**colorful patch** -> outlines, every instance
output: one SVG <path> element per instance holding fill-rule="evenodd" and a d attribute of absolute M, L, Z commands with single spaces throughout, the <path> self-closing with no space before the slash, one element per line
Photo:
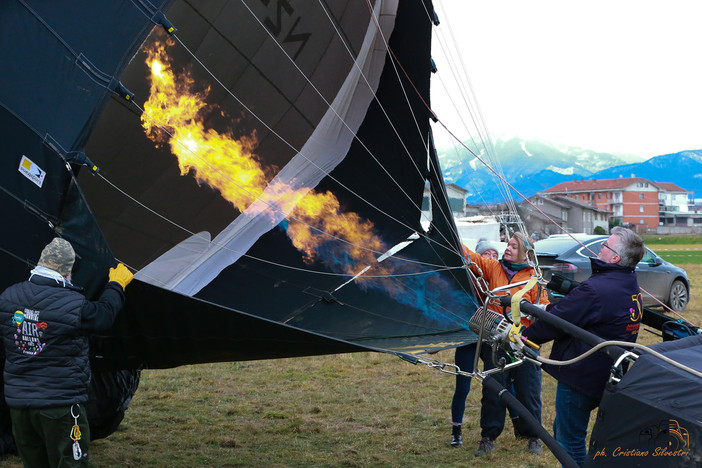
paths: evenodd
<path fill-rule="evenodd" d="M 18 310 L 17 312 L 16 310 L 13 316 L 13 322 L 17 324 L 17 326 L 21 326 L 24 320 L 24 314 L 23 312 Z"/>
<path fill-rule="evenodd" d="M 15 337 L 15 344 L 18 350 L 24 354 L 31 355 L 35 355 L 42 351 L 46 345 L 42 340 L 45 331 L 48 327 L 47 322 L 39 321 L 40 312 L 35 310 L 26 309 L 23 311 L 16 311 L 12 320 L 17 327 Z"/>

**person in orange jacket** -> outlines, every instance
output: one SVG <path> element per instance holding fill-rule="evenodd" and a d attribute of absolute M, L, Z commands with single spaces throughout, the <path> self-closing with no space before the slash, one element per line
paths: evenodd
<path fill-rule="evenodd" d="M 478 266 L 491 291 L 496 288 L 529 280 L 536 273 L 528 258 L 533 255 L 533 246 L 527 237 L 517 231 L 509 241 L 501 260 L 487 259 L 463 246 L 464 253 L 475 265 L 470 267 L 474 273 L 479 274 Z M 541 419 L 541 369 L 533 363 L 526 362 L 521 365 L 504 372 L 492 374 L 506 389 L 512 384 L 517 398 L 540 423 Z M 475 457 L 494 452 L 494 443 L 504 428 L 506 409 L 497 396 L 484 388 L 481 403 L 481 437 Z M 542 453 L 542 445 L 536 433 L 520 422 L 518 418 L 513 419 L 515 434 L 518 438 L 528 439 L 528 449 L 531 453 L 538 454 Z M 523 299 L 537 305 L 549 304 L 546 290 L 536 285 L 524 294 Z M 524 285 L 519 285 L 509 289 L 509 294 L 516 294 Z M 496 367 L 490 359 L 485 362 L 485 370 Z M 493 304 L 488 307 L 501 313 L 499 306 Z M 528 326 L 530 322 L 523 320 L 521 324 Z"/>
<path fill-rule="evenodd" d="M 460 374 L 456 374 L 454 392 L 451 405 L 451 417 L 452 425 L 450 447 L 459 447 L 463 445 L 462 438 L 462 424 L 465 411 L 465 404 L 471 388 L 471 378 Z M 473 373 L 475 357 L 477 350 L 477 342 L 455 348 L 454 363 L 460 370 Z M 480 238 L 476 245 L 475 252 L 485 258 L 498 260 L 499 256 L 497 245 L 485 238 Z M 480 350 L 480 358 L 485 362 L 492 362 L 492 351 L 490 347 L 484 345 Z M 485 294 L 478 289 L 478 283 L 474 282 L 478 300 L 484 302 L 486 298 Z M 520 417 L 514 411 L 509 410 L 513 423 Z M 509 390 L 514 395 L 513 386 L 510 385 Z"/>

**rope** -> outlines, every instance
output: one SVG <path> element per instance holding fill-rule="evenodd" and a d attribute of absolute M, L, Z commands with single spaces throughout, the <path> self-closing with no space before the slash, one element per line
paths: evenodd
<path fill-rule="evenodd" d="M 101 172 L 97 175 L 102 178 L 107 184 L 138 205 L 179 229 L 189 234 L 200 238 L 209 242 L 213 242 L 199 234 L 194 232 L 147 206 L 126 192 L 108 179 Z M 335 273 L 296 267 L 279 263 L 253 256 L 244 252 L 240 252 L 230 248 L 224 244 L 215 244 L 222 248 L 238 255 L 275 266 L 292 270 L 318 274 L 322 275 L 344 277 L 353 277 L 356 275 L 345 273 Z M 374 278 L 390 278 L 408 276 L 413 276 L 450 270 L 461 269 L 464 267 L 451 267 L 444 265 L 439 265 L 422 262 L 401 257 L 395 259 L 419 265 L 433 267 L 437 269 L 420 272 L 391 275 L 364 275 L 365 277 Z M 133 270 L 138 271 L 134 267 Z"/>
<path fill-rule="evenodd" d="M 399 224 L 413 230 L 412 228 L 396 218 L 382 210 L 357 193 L 347 187 L 322 168 L 278 134 L 224 85 L 209 69 L 180 39 L 177 35 L 173 35 L 179 43 L 224 90 L 239 103 L 242 107 L 262 124 L 274 135 L 294 151 L 299 154 L 328 177 L 373 208 Z M 351 129 L 311 81 L 297 65 L 294 60 L 282 47 L 275 38 L 242 0 L 244 6 L 261 27 L 272 39 L 291 63 L 337 117 L 342 124 L 350 131 Z M 372 151 L 358 137 L 355 132 L 350 132 L 354 135 L 354 137 L 397 186 L 401 191 L 412 203 L 422 216 L 421 207 L 406 193 L 402 187 L 378 160 Z M 421 174 L 394 125 L 382 106 L 380 105 L 391 126 L 417 171 Z M 372 93 L 375 100 L 380 104 L 375 93 L 370 86 L 367 79 L 358 65 L 352 54 L 352 59 Z M 450 241 L 441 234 L 449 245 L 438 244 L 459 256 L 461 254 L 450 245 Z M 324 10 L 332 25 L 350 54 L 346 43 L 325 9 Z M 413 109 L 406 96 L 406 101 L 413 116 Z M 427 143 L 420 131 L 419 135 L 422 141 Z M 427 237 L 427 241 L 437 243 L 432 239 Z M 379 29 L 381 36 L 383 31 Z"/>
<path fill-rule="evenodd" d="M 566 361 L 561 361 L 553 360 L 539 356 L 535 359 L 543 363 L 556 366 L 564 366 L 573 364 L 587 357 L 602 348 L 609 346 L 630 347 L 642 350 L 654 356 L 659 359 L 680 369 L 698 377 L 702 378 L 702 372 L 700 372 L 676 361 L 652 349 L 640 344 L 623 341 L 615 341 L 614 340 L 600 343 L 581 355 Z"/>

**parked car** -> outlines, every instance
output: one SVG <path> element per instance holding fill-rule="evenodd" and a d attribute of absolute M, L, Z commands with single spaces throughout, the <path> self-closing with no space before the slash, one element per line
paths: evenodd
<path fill-rule="evenodd" d="M 551 236 L 535 243 L 535 249 L 540 266 L 546 279 L 550 279 L 553 273 L 557 273 L 567 278 L 580 282 L 588 278 L 591 274 L 591 267 L 589 257 L 595 257 L 599 254 L 602 242 L 610 236 L 577 234 L 573 235 L 578 242 L 565 233 Z M 684 311 L 689 301 L 689 280 L 684 269 L 675 266 L 659 257 L 651 250 L 647 248 L 644 256 L 636 268 L 637 279 L 642 290 L 644 306 L 661 306 L 655 299 L 680 312 Z"/>

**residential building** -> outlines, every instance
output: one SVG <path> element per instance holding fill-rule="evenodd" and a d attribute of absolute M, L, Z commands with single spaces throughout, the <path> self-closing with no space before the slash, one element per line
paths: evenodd
<path fill-rule="evenodd" d="M 529 232 L 535 232 L 542 236 L 559 233 L 563 231 L 593 234 L 596 227 L 601 227 L 605 233 L 609 231 L 609 218 L 610 212 L 589 204 L 566 197 L 556 196 L 551 198 L 538 194 L 528 200 L 532 203 L 522 202 L 519 206 L 521 216 Z"/>
<path fill-rule="evenodd" d="M 556 197 L 563 197 L 594 206 L 603 211 L 611 212 L 610 219 L 623 225 L 628 225 L 642 231 L 655 230 L 659 224 L 659 188 L 655 183 L 643 178 L 632 177 L 628 178 L 593 180 L 577 180 L 561 183 L 542 192 L 542 194 L 551 198 Z"/>
<path fill-rule="evenodd" d="M 690 193 L 675 184 L 666 182 L 658 182 L 657 184 L 661 190 L 659 193 L 659 203 L 661 212 L 689 212 L 689 197 Z"/>
<path fill-rule="evenodd" d="M 449 204 L 454 217 L 461 217 L 466 216 L 466 198 L 469 192 L 456 184 L 450 183 L 446 185 Z M 425 184 L 422 206 L 422 210 L 423 214 L 422 219 L 428 220 L 432 220 L 432 207 L 435 203 L 431 198 L 432 196 L 429 183 Z"/>
<path fill-rule="evenodd" d="M 570 232 L 567 226 L 568 217 L 568 213 L 570 206 L 556 200 L 538 194 L 529 198 L 529 201 L 524 201 L 518 205 L 518 209 L 521 219 L 529 233 L 538 233 L 540 237 L 546 237 L 552 234 L 559 234 L 565 231 Z"/>
<path fill-rule="evenodd" d="M 580 232 L 588 234 L 594 234 L 594 230 L 598 227 L 602 228 L 605 232 L 609 232 L 609 219 L 612 212 L 571 198 L 558 196 L 553 199 L 570 206 L 567 225 L 573 232 Z"/>
<path fill-rule="evenodd" d="M 690 207 L 691 192 L 687 191 L 672 183 L 656 183 L 663 190 L 659 194 L 659 233 L 683 233 L 688 232 L 688 228 L 702 228 L 702 213 L 695 212 L 694 206 Z"/>

